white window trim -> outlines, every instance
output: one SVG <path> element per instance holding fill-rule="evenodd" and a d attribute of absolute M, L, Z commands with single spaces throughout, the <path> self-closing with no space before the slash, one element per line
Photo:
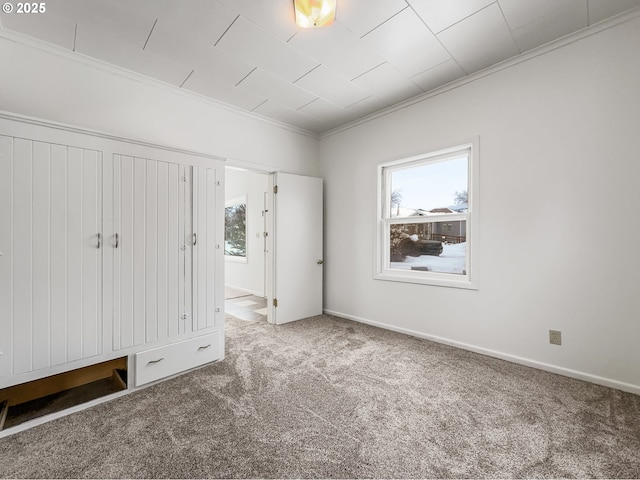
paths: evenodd
<path fill-rule="evenodd" d="M 246 213 L 245 224 L 245 256 L 228 255 L 225 253 L 224 257 L 226 262 L 237 263 L 248 263 L 248 244 L 249 238 L 247 234 L 248 230 L 248 206 L 247 195 L 237 198 L 225 201 L 225 209 L 230 206 L 245 204 Z M 226 238 L 223 240 L 226 241 Z"/>
<path fill-rule="evenodd" d="M 478 290 L 478 230 L 477 221 L 478 217 L 479 145 L 479 138 L 475 137 L 472 141 L 455 146 L 378 165 L 377 179 L 376 236 L 376 243 L 374 269 L 374 279 L 382 280 L 460 288 L 473 289 Z M 390 251 L 389 238 L 386 226 L 396 223 L 407 223 L 407 218 L 386 218 L 384 213 L 390 211 L 390 207 L 387 203 L 390 196 L 389 175 L 385 176 L 385 169 L 391 171 L 394 166 L 405 167 L 411 163 L 419 163 L 440 157 L 447 157 L 469 149 L 468 184 L 468 212 L 463 214 L 443 214 L 448 221 L 466 220 L 467 253 L 466 258 L 466 274 L 458 274 L 392 269 L 388 268 Z M 432 223 L 437 216 L 431 217 L 411 217 L 411 223 Z"/>

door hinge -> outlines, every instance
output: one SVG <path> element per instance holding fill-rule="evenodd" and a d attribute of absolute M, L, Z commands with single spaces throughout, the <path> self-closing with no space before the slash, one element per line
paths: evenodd
<path fill-rule="evenodd" d="M 278 307 L 278 301 L 275 297 L 273 300 L 273 305 L 274 307 Z"/>
<path fill-rule="evenodd" d="M 273 188 L 273 193 L 276 194 L 278 193 L 278 187 L 276 184 Z"/>

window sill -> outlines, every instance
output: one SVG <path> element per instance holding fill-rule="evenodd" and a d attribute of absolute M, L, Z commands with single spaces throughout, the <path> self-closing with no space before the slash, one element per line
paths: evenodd
<path fill-rule="evenodd" d="M 473 280 L 466 275 L 460 275 L 441 273 L 431 273 L 406 271 L 386 270 L 373 276 L 375 280 L 391 281 L 409 283 L 446 287 L 478 290 L 477 282 Z"/>
<path fill-rule="evenodd" d="M 247 258 L 248 257 L 225 255 L 225 261 L 233 263 L 248 263 Z"/>

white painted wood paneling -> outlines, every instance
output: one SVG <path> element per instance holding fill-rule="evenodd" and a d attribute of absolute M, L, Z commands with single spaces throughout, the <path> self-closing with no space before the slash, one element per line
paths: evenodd
<path fill-rule="evenodd" d="M 134 193 L 133 159 L 130 157 L 115 155 L 114 164 L 115 191 L 120 191 L 120 196 L 114 196 L 114 200 L 119 204 L 115 210 L 116 217 L 115 228 L 119 238 L 119 245 L 114 258 L 114 294 L 116 305 L 119 304 L 119 311 L 115 306 L 114 317 L 114 349 L 131 347 L 133 343 L 134 300 L 133 295 L 134 273 L 133 211 Z"/>
<path fill-rule="evenodd" d="M 34 348 L 33 353 L 33 370 L 49 366 L 50 354 L 50 245 L 51 238 L 50 219 L 50 178 L 51 174 L 50 147 L 49 143 L 32 142 L 33 177 L 33 208 L 32 212 L 33 260 L 33 285 L 32 289 L 33 297 L 33 329 L 32 340 Z"/>
<path fill-rule="evenodd" d="M 134 172 L 133 181 L 133 237 L 132 236 L 133 248 L 133 339 L 134 345 L 139 345 L 145 343 L 145 308 L 146 304 L 145 297 L 146 292 L 145 285 L 145 204 L 146 197 L 145 192 L 146 163 L 144 159 L 138 158 L 134 158 L 133 163 Z"/>
<path fill-rule="evenodd" d="M 215 170 L 198 167 L 193 167 L 194 175 L 193 209 L 194 231 L 197 240 L 193 246 L 193 277 L 195 286 L 194 295 L 194 316 L 193 326 L 194 330 L 200 330 L 214 325 L 215 312 L 213 270 L 215 266 L 215 213 L 216 202 L 215 197 Z"/>
<path fill-rule="evenodd" d="M 169 248 L 168 240 L 169 236 L 169 227 L 168 216 L 169 208 L 168 204 L 169 200 L 169 189 L 168 164 L 164 162 L 158 162 L 157 169 L 157 231 L 156 235 L 157 255 L 157 266 L 156 270 L 157 280 L 156 288 L 157 296 L 157 314 L 156 339 L 165 339 L 168 335 L 168 303 L 169 299 L 168 280 Z"/>
<path fill-rule="evenodd" d="M 68 169 L 67 184 L 67 246 L 67 279 L 68 283 L 67 298 L 67 361 L 82 359 L 82 303 L 83 287 L 82 280 L 83 242 L 82 219 L 82 150 L 71 146 L 67 152 Z"/>
<path fill-rule="evenodd" d="M 12 183 L 13 175 L 13 138 L 5 136 L 0 136 L 0 272 L 0 330 L 3 334 L 0 338 L 0 377 L 10 376 L 12 369 L 12 339 L 13 335 L 12 314 L 12 297 L 13 293 L 12 284 L 13 269 L 12 240 L 12 228 L 13 218 L 12 205 L 13 187 Z"/>
<path fill-rule="evenodd" d="M 158 252 L 157 237 L 158 209 L 157 204 L 158 196 L 157 173 L 157 162 L 146 159 L 146 177 L 144 185 L 145 191 L 145 240 L 144 244 L 145 250 L 145 289 L 145 339 L 147 343 L 155 341 L 157 337 L 158 310 L 157 306 L 158 302 L 157 290 L 158 286 Z"/>
<path fill-rule="evenodd" d="M 68 221 L 67 208 L 67 177 L 68 173 L 67 160 L 67 147 L 60 145 L 51 145 L 51 170 L 50 193 L 51 225 L 51 240 L 50 247 L 52 252 L 50 269 L 51 281 L 51 330 L 50 353 L 51 365 L 58 365 L 67 361 L 67 307 L 68 283 L 67 264 L 68 260 L 67 243 L 68 234 L 67 225 Z"/>
<path fill-rule="evenodd" d="M 215 297 L 221 294 L 222 270 L 216 271 L 215 255 L 220 252 L 206 239 L 219 240 L 222 230 L 222 213 L 214 210 L 224 202 L 217 200 L 216 170 L 207 168 L 216 161 L 197 159 L 189 154 L 126 144 L 132 155 L 113 154 L 117 151 L 112 141 L 30 125 L 7 125 L 5 121 L 0 143 L 0 382 L 2 388 L 89 365 L 96 362 L 141 351 L 153 344 L 166 344 L 212 331 L 211 327 L 224 324 L 224 317 L 215 323 Z M 194 222 L 200 229 L 198 241 L 203 245 L 197 256 L 192 256 L 194 246 L 190 243 L 184 251 L 179 248 L 194 239 Z M 196 291 L 201 295 L 195 306 L 200 312 L 200 323 L 186 325 L 181 315 L 193 322 L 193 295 Z M 138 155 L 147 151 L 157 153 L 162 160 L 151 160 Z M 221 334 L 215 345 L 219 352 L 225 347 Z M 193 211 L 194 193 L 199 211 Z M 214 280 L 219 292 L 213 292 Z"/>
<path fill-rule="evenodd" d="M 13 185 L 14 189 L 13 200 L 13 289 L 14 373 L 20 373 L 32 371 L 32 265 L 32 201 L 33 197 L 32 186 L 32 142 L 24 139 L 14 139 Z"/>
<path fill-rule="evenodd" d="M 3 337 L 12 340 L 12 349 L 0 344 L 2 350 L 13 354 L 13 367 L 6 367 L 12 362 L 2 361 L 3 369 L 10 369 L 15 376 L 67 362 L 101 354 L 101 252 L 98 248 L 97 239 L 102 227 L 101 213 L 102 205 L 101 154 L 96 151 L 18 138 L 3 137 L 1 148 L 4 210 L 0 211 L 0 221 L 3 226 L 0 249 L 8 253 L 11 258 L 0 257 L 8 268 L 2 268 L 2 282 L 11 282 L 10 288 L 3 289 Z"/>
<path fill-rule="evenodd" d="M 184 317 L 181 327 L 180 333 L 185 333 L 186 331 L 195 330 L 193 323 L 194 308 L 193 306 L 196 301 L 195 294 L 192 283 L 193 275 L 193 250 L 191 246 L 193 238 L 193 222 L 192 213 L 193 203 L 192 199 L 193 171 L 193 167 L 187 166 L 181 167 L 183 181 L 180 182 L 183 187 L 183 203 L 180 204 L 179 211 L 182 215 L 182 221 L 180 224 L 182 228 L 182 234 L 180 240 L 183 254 L 182 261 L 182 268 L 184 272 L 184 279 L 183 284 L 184 290 L 184 294 L 181 305 L 181 310 Z"/>
<path fill-rule="evenodd" d="M 180 303 L 181 293 L 184 294 L 184 290 L 180 290 L 180 284 L 181 272 L 180 268 L 182 255 L 181 254 L 179 238 L 179 184 L 181 183 L 179 177 L 179 166 L 176 164 L 168 164 L 168 194 L 167 213 L 168 233 L 167 240 L 168 244 L 167 283 L 168 294 L 167 299 L 167 333 L 169 337 L 174 337 L 178 335 L 180 322 Z"/>
<path fill-rule="evenodd" d="M 83 237 L 82 252 L 83 250 L 82 281 L 83 294 L 82 301 L 82 358 L 96 355 L 102 352 L 101 335 L 102 322 L 101 317 L 101 282 L 102 251 L 105 243 L 102 237 L 102 175 L 101 152 L 83 150 L 82 213 Z"/>
<path fill-rule="evenodd" d="M 208 181 L 205 169 L 142 158 L 114 155 L 114 168 L 121 170 L 113 189 L 120 192 L 118 214 L 114 224 L 120 238 L 114 271 L 115 301 L 121 308 L 114 313 L 113 346 L 115 350 L 175 337 L 207 326 L 206 291 L 207 275 L 214 276 L 207 268 L 205 251 L 200 261 L 194 250 L 194 223 L 202 223 L 202 234 L 198 233 L 198 241 L 207 235 L 206 221 L 209 210 L 207 197 L 209 184 L 215 186 L 215 180 Z M 193 290 L 192 284 L 201 277 L 204 288 Z M 192 197 L 192 187 L 194 192 L 203 191 L 204 198 Z M 197 311 L 203 311 L 201 326 L 197 322 Z M 205 173 L 191 176 L 194 169 Z"/>

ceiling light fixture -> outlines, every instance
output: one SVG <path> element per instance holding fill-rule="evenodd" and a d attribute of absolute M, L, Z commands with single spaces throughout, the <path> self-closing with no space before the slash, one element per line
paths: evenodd
<path fill-rule="evenodd" d="M 336 4 L 336 0 L 294 0 L 295 17 L 297 26 L 304 28 L 323 27 L 333 24 L 335 18 Z"/>

